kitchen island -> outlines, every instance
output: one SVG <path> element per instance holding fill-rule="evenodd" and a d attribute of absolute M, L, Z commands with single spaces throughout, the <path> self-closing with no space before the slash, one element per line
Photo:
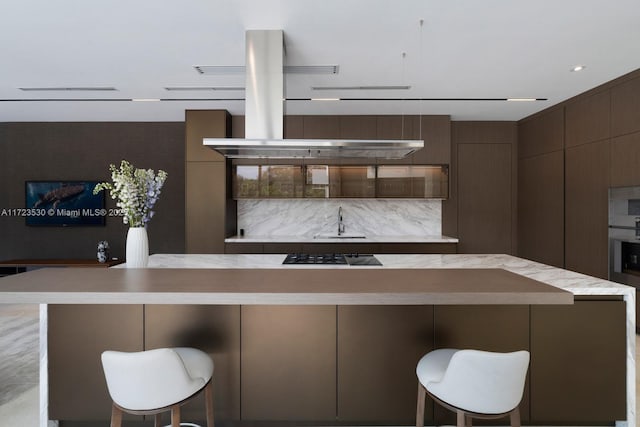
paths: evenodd
<path fill-rule="evenodd" d="M 407 424 L 413 416 L 416 357 L 432 348 L 457 345 L 505 351 L 517 347 L 531 350 L 532 364 L 525 399 L 524 421 L 578 424 L 590 421 L 605 424 L 620 421 L 635 425 L 634 293 L 628 287 L 505 255 L 377 255 L 383 266 L 352 267 L 282 266 L 283 255 L 153 255 L 148 270 L 108 269 L 100 272 L 43 270 L 0 280 L 1 301 L 47 303 L 41 308 L 44 347 L 43 358 L 43 383 L 51 376 L 51 417 L 66 420 L 108 419 L 108 398 L 99 372 L 98 353 L 107 346 L 133 350 L 169 345 L 199 345 L 212 354 L 216 365 L 216 403 L 220 421 L 270 421 L 351 424 Z M 430 410 L 426 416 L 433 421 L 445 421 L 445 415 Z M 612 340 L 617 346 L 601 349 L 599 340 Z M 79 369 L 82 374 L 69 379 L 67 369 Z M 601 402 L 614 396 L 611 408 L 603 408 Z M 614 360 L 616 367 L 597 364 Z M 599 360 L 604 351 L 610 357 Z"/>

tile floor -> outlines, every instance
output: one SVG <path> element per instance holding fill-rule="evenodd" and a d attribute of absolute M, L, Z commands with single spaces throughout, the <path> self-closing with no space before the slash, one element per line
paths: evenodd
<path fill-rule="evenodd" d="M 39 396 L 38 387 L 38 368 L 39 350 L 38 345 L 39 327 L 38 323 L 39 309 L 37 305 L 0 305 L 0 418 L 2 426 L 29 427 L 38 427 Z M 636 390 L 640 391 L 640 368 L 636 372 Z M 640 337 L 636 337 L 636 354 L 640 355 Z M 637 419 L 637 425 L 640 426 L 640 415 Z"/>

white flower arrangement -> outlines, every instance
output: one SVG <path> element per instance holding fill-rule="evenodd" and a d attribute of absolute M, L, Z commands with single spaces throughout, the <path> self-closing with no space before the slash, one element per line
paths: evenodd
<path fill-rule="evenodd" d="M 152 169 L 137 169 L 123 159 L 118 170 L 112 163 L 110 167 L 111 175 L 113 183 L 105 182 L 97 184 L 93 191 L 94 195 L 103 190 L 110 190 L 111 199 L 117 199 L 117 206 L 123 211 L 123 222 L 131 227 L 145 227 L 154 215 L 153 207 L 158 199 L 161 189 L 167 177 L 167 173 L 162 170 L 158 170 L 157 176 Z"/>

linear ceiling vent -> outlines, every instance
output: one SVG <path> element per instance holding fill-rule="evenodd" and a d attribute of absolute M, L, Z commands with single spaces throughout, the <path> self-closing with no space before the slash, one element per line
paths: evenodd
<path fill-rule="evenodd" d="M 19 90 L 26 91 L 117 91 L 117 89 L 113 87 L 20 87 Z"/>
<path fill-rule="evenodd" d="M 395 86 L 312 86 L 311 89 L 314 90 L 409 90 L 412 86 L 402 85 L 397 85 Z"/>
<path fill-rule="evenodd" d="M 203 144 L 230 158 L 401 158 L 422 148 L 425 143 L 415 140 L 365 140 L 283 139 L 283 110 L 284 78 L 283 74 L 284 52 L 283 46 L 284 36 L 282 30 L 251 30 L 246 32 L 245 117 L 245 139 L 231 138 L 204 138 Z M 296 68 L 295 72 L 299 73 L 304 70 Z M 334 73 L 339 72 L 336 65 Z M 318 73 L 319 68 L 312 68 Z"/>
<path fill-rule="evenodd" d="M 284 74 L 338 74 L 339 70 L 339 65 L 283 65 Z M 245 66 L 225 66 L 205 65 L 193 66 L 199 74 L 208 75 L 226 75 L 245 74 Z"/>
<path fill-rule="evenodd" d="M 186 86 L 184 87 L 165 87 L 164 89 L 168 91 L 243 91 L 246 89 L 243 87 L 238 87 L 240 86 L 234 87 L 227 86 L 211 87 L 196 87 Z"/>

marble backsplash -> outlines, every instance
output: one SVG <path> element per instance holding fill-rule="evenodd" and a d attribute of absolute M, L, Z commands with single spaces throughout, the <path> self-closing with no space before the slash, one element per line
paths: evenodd
<path fill-rule="evenodd" d="M 244 229 L 245 236 L 300 236 L 335 233 L 338 227 L 338 208 L 342 207 L 344 225 L 346 234 L 357 234 L 387 236 L 412 235 L 424 235 L 437 236 L 441 235 L 442 204 L 440 200 L 343 199 L 308 199 L 298 200 L 238 200 L 238 231 Z"/>

